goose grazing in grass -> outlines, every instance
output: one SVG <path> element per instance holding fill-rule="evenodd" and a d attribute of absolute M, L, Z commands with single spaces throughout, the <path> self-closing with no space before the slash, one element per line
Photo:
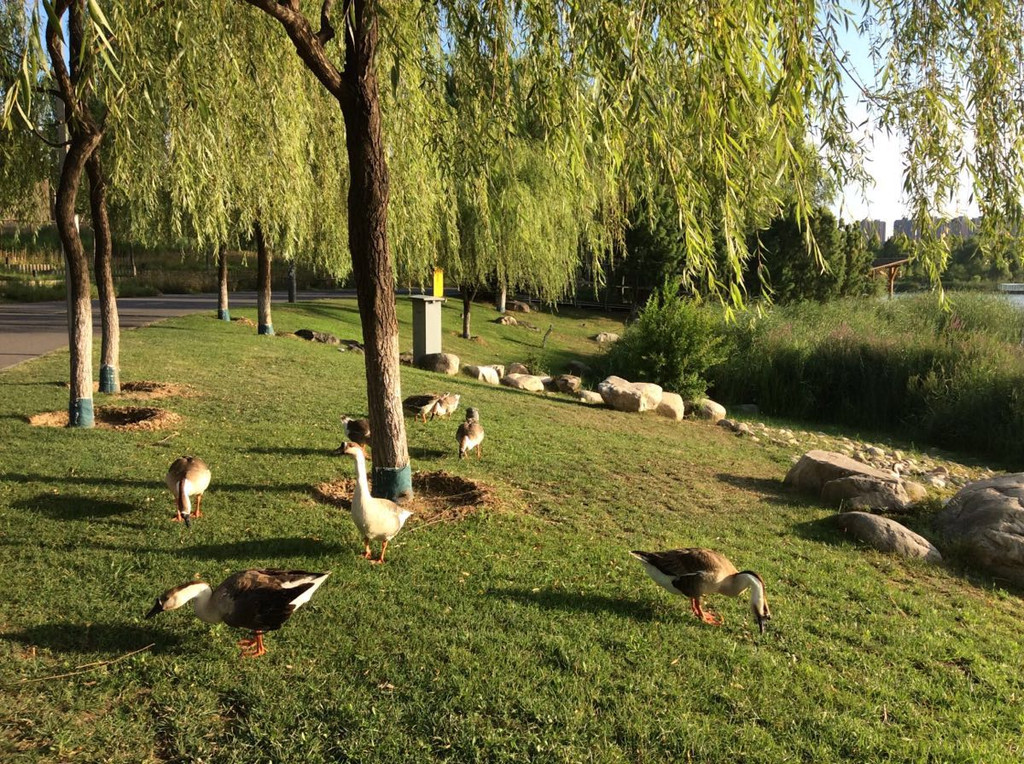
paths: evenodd
<path fill-rule="evenodd" d="M 357 443 L 345 443 L 344 453 L 353 456 L 356 462 L 357 476 L 357 485 L 354 492 L 351 505 L 351 515 L 364 543 L 363 557 L 375 564 L 383 564 L 388 543 L 401 529 L 413 512 L 402 508 L 392 501 L 371 496 L 368 483 L 364 452 Z M 382 544 L 379 558 L 373 558 L 370 541 L 378 541 Z"/>
<path fill-rule="evenodd" d="M 202 460 L 191 456 L 181 456 L 170 465 L 165 480 L 166 485 L 175 497 L 176 505 L 176 515 L 173 519 L 178 522 L 184 521 L 186 527 L 191 527 L 192 510 L 190 496 L 196 496 L 196 504 L 194 516 L 198 518 L 202 516 L 201 509 L 202 496 L 210 484 L 211 476 L 210 470 Z"/>
<path fill-rule="evenodd" d="M 631 551 L 631 555 L 640 560 L 649 576 L 668 591 L 691 598 L 692 612 L 705 623 L 720 625 L 724 622 L 722 618 L 702 609 L 700 600 L 704 595 L 719 593 L 736 597 L 749 588 L 751 593 L 751 607 L 762 635 L 771 616 L 766 597 L 764 583 L 760 576 L 752 571 L 738 572 L 735 566 L 724 556 L 710 549 L 698 548 L 689 548 L 659 552 Z"/>
<path fill-rule="evenodd" d="M 345 435 L 346 442 L 354 442 L 365 447 L 370 447 L 370 442 L 371 432 L 369 420 L 364 418 L 356 419 L 346 416 L 342 416 L 341 421 Z M 335 452 L 342 453 L 346 443 L 342 443 Z"/>
<path fill-rule="evenodd" d="M 436 401 L 430 414 L 431 418 L 440 417 L 449 418 L 454 411 L 458 408 L 461 397 L 459 394 L 446 393 Z"/>
<path fill-rule="evenodd" d="M 403 410 L 418 420 L 422 417 L 422 421 L 426 422 L 427 416 L 432 414 L 436 403 L 440 400 L 442 396 L 437 394 L 420 394 L 407 397 L 403 402 Z"/>
<path fill-rule="evenodd" d="M 478 460 L 481 456 L 482 444 L 484 437 L 484 431 L 479 421 L 479 414 L 476 408 L 469 407 L 466 412 L 466 420 L 458 428 L 456 434 L 460 459 L 465 458 L 470 450 L 476 449 Z"/>
<path fill-rule="evenodd" d="M 233 627 L 253 630 L 252 638 L 239 641 L 243 657 L 258 657 L 266 652 L 263 642 L 263 632 L 279 629 L 296 609 L 307 602 L 330 573 L 314 573 L 296 570 L 250 569 L 233 574 L 214 589 L 203 581 L 194 581 L 174 587 L 161 595 L 145 617 L 150 618 L 162 612 L 177 609 L 192 600 L 195 615 L 206 623 L 224 623 Z"/>

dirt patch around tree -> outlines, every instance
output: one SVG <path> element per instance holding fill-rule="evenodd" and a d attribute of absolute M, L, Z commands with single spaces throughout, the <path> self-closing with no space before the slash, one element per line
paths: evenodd
<path fill-rule="evenodd" d="M 417 524 L 461 521 L 474 512 L 494 502 L 494 492 L 489 486 L 443 471 L 426 473 L 415 473 L 412 478 L 414 497 L 401 505 L 415 512 L 414 520 Z M 314 495 L 320 500 L 348 511 L 351 509 L 351 499 L 356 486 L 356 479 L 350 478 L 332 482 L 321 483 L 314 488 Z"/>
<path fill-rule="evenodd" d="M 173 397 L 191 397 L 196 393 L 190 386 L 152 381 L 135 381 L 121 384 L 121 396 L 145 400 L 152 400 Z"/>
<path fill-rule="evenodd" d="M 145 407 L 124 407 L 100 406 L 95 409 L 95 424 L 97 428 L 121 431 L 151 431 L 171 428 L 181 423 L 182 419 L 178 414 L 164 409 Z M 48 427 L 67 427 L 69 419 L 67 411 L 55 411 L 32 415 L 27 418 L 30 425 Z"/>

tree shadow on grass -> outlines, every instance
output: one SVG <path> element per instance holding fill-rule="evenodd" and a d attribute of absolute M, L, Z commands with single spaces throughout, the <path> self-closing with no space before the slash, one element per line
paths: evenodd
<path fill-rule="evenodd" d="M 268 561 L 260 564 L 272 567 L 276 566 L 275 560 L 295 557 L 302 558 L 335 556 L 347 551 L 350 548 L 334 543 L 306 537 L 275 537 L 277 538 L 255 539 L 219 544 L 200 544 L 173 549 L 176 555 L 202 560 L 212 560 L 217 561 L 258 559 Z M 151 549 L 155 552 L 164 552 L 170 550 L 164 549 Z"/>
<path fill-rule="evenodd" d="M 54 652 L 99 654 L 114 657 L 154 644 L 152 649 L 157 652 L 175 648 L 181 641 L 179 636 L 162 628 L 121 623 L 63 623 L 40 624 L 19 631 L 0 634 L 0 639 L 19 643 L 27 647 L 43 648 Z M 140 610 L 140 616 L 146 614 Z"/>
<path fill-rule="evenodd" d="M 329 456 L 333 454 L 335 450 L 328 448 L 300 447 L 253 447 L 246 449 L 247 453 L 281 456 Z"/>
<path fill-rule="evenodd" d="M 535 605 L 545 609 L 554 609 L 580 613 L 602 614 L 607 613 L 639 621 L 650 622 L 658 619 L 651 602 L 619 597 L 610 597 L 598 594 L 566 592 L 543 589 L 536 591 L 520 588 L 508 588 L 506 589 L 490 589 L 487 594 L 523 604 Z"/>
<path fill-rule="evenodd" d="M 782 480 L 739 475 L 727 473 L 718 473 L 714 477 L 721 482 L 757 495 L 768 503 L 789 505 L 798 504 L 809 506 L 819 506 L 818 503 L 798 493 L 783 484 Z"/>
<path fill-rule="evenodd" d="M 136 510 L 137 506 L 132 504 L 72 494 L 41 493 L 34 497 L 16 501 L 11 504 L 13 509 L 34 512 L 54 519 L 67 520 L 95 519 L 112 517 L 127 514 Z"/>
<path fill-rule="evenodd" d="M 433 459 L 442 458 L 449 455 L 457 457 L 458 453 L 457 448 L 454 444 L 452 450 L 447 452 L 442 449 L 417 446 L 409 447 L 409 453 L 411 458 L 416 459 Z"/>
<path fill-rule="evenodd" d="M 850 546 L 858 544 L 857 540 L 843 532 L 837 525 L 833 516 L 828 516 L 814 520 L 798 523 L 791 526 L 792 532 L 797 536 L 807 540 L 839 547 L 844 546 Z"/>

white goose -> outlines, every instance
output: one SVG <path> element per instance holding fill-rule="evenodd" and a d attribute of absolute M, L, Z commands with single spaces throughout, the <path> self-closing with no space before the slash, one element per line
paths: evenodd
<path fill-rule="evenodd" d="M 352 498 L 351 511 L 352 519 L 360 533 L 365 547 L 363 556 L 375 564 L 383 564 L 388 543 L 399 532 L 413 512 L 400 507 L 394 502 L 386 499 L 373 497 L 370 492 L 366 469 L 365 455 L 361 447 L 355 443 L 346 443 L 343 447 L 343 453 L 353 456 L 356 462 L 357 476 L 357 484 Z M 370 541 L 382 541 L 381 552 L 379 558 L 373 558 Z"/>
<path fill-rule="evenodd" d="M 194 516 L 198 518 L 202 516 L 201 509 L 202 498 L 211 481 L 211 472 L 207 465 L 200 459 L 190 456 L 181 456 L 170 465 L 165 480 L 165 484 L 175 497 L 176 507 L 176 516 L 174 520 L 178 522 L 184 521 L 186 527 L 191 527 L 192 510 L 190 496 L 196 496 L 196 504 Z"/>
<path fill-rule="evenodd" d="M 280 628 L 296 609 L 307 602 L 329 574 L 295 570 L 252 569 L 234 573 L 215 589 L 203 581 L 194 581 L 174 587 L 161 595 L 145 617 L 150 618 L 161 612 L 177 609 L 191 600 L 196 616 L 208 623 L 225 623 L 230 626 L 253 630 L 253 638 L 239 641 L 243 657 L 258 657 L 266 652 L 262 638 L 263 632 Z"/>
<path fill-rule="evenodd" d="M 649 576 L 662 587 L 675 594 L 679 594 L 690 597 L 692 612 L 704 622 L 714 625 L 722 625 L 724 619 L 702 609 L 700 600 L 704 595 L 716 593 L 737 596 L 749 588 L 751 593 L 751 607 L 761 633 L 765 631 L 766 625 L 771 616 L 766 597 L 764 583 L 760 576 L 751 570 L 738 572 L 735 566 L 723 555 L 710 549 L 700 548 L 688 548 L 659 552 L 630 551 L 631 555 L 640 560 Z"/>

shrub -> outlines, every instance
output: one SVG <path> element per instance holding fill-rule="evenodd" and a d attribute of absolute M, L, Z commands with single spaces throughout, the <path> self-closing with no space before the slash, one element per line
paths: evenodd
<path fill-rule="evenodd" d="M 931 294 L 895 300 L 844 300 L 822 305 L 808 303 L 773 309 L 763 318 L 747 317 L 729 328 L 736 350 L 726 362 L 712 369 L 714 396 L 723 402 L 756 402 L 763 413 L 895 433 L 906 440 L 919 439 L 929 444 L 985 454 L 1019 466 L 1024 460 L 1024 352 L 1019 341 L 1024 330 L 1024 313 L 998 297 L 956 295 L 946 311 Z"/>
<path fill-rule="evenodd" d="M 651 297 L 636 319 L 606 353 L 601 365 L 606 372 L 620 375 L 634 381 L 653 382 L 686 398 L 700 397 L 706 394 L 708 369 L 727 358 L 725 337 L 720 330 L 720 320 L 712 311 L 686 299 L 662 291 Z"/>

